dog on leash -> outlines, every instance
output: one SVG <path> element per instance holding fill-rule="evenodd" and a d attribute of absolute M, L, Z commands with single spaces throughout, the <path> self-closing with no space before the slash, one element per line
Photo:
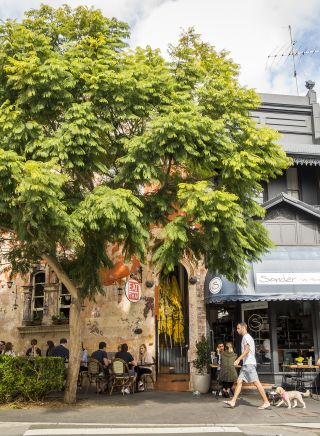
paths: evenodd
<path fill-rule="evenodd" d="M 310 397 L 310 393 L 309 389 L 308 391 L 304 393 L 296 391 L 286 391 L 281 387 L 277 387 L 276 392 L 276 393 L 280 395 L 281 399 L 281 400 L 277 405 L 276 407 L 278 407 L 285 403 L 287 405 L 288 409 L 291 409 L 291 401 L 293 401 L 293 405 L 292 408 L 294 408 L 297 406 L 298 402 L 304 407 L 302 408 L 306 408 L 306 405 L 302 397 Z"/>

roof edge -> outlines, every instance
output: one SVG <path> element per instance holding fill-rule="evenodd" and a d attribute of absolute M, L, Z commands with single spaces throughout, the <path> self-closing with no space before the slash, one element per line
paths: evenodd
<path fill-rule="evenodd" d="M 320 219 L 320 210 L 302 201 L 298 200 L 283 192 L 282 191 L 279 195 L 269 200 L 262 204 L 262 207 L 268 210 L 277 205 L 281 203 L 289 204 L 291 206 L 295 207 L 295 208 L 311 215 L 316 218 Z"/>

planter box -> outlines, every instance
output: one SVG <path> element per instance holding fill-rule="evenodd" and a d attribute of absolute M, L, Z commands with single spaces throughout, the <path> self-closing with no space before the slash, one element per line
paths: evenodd
<path fill-rule="evenodd" d="M 38 326 L 42 324 L 42 320 L 29 320 L 22 322 L 25 324 L 23 325 L 30 326 Z"/>
<path fill-rule="evenodd" d="M 66 320 L 52 320 L 52 324 L 57 325 L 65 324 L 69 324 L 69 319 L 64 319 Z"/>

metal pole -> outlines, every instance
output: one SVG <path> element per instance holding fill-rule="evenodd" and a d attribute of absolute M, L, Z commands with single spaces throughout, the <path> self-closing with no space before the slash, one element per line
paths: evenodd
<path fill-rule="evenodd" d="M 296 84 L 297 94 L 299 97 L 299 91 L 298 86 L 297 75 L 295 58 L 295 54 L 294 49 L 295 41 L 293 41 L 292 34 L 292 32 L 291 25 L 289 25 L 290 40 L 291 44 L 291 51 L 293 62 L 293 73 L 295 80 Z"/>

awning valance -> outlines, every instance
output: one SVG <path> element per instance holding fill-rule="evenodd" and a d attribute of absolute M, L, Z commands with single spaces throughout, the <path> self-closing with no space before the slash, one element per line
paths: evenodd
<path fill-rule="evenodd" d="M 205 300 L 207 304 L 228 301 L 264 301 L 297 300 L 320 300 L 320 247 L 278 247 L 272 250 L 262 258 L 261 262 L 252 264 L 247 275 L 247 282 L 246 286 L 241 286 L 215 274 L 208 273 L 205 282 Z"/>

